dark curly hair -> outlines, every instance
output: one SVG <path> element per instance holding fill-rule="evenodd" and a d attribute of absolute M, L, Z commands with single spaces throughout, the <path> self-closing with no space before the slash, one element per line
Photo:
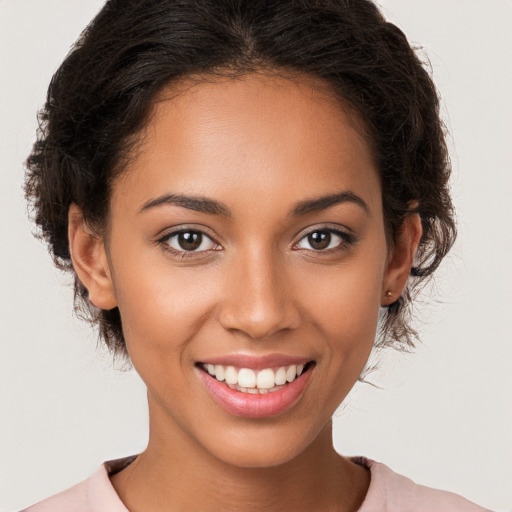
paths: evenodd
<path fill-rule="evenodd" d="M 257 70 L 312 76 L 326 84 L 343 105 L 349 105 L 363 121 L 380 171 L 385 223 L 390 242 L 413 205 L 421 217 L 423 233 L 409 285 L 400 298 L 385 310 L 378 345 L 412 348 L 416 334 L 408 319 L 409 305 L 418 286 L 432 274 L 451 247 L 456 233 L 448 185 L 450 167 L 436 89 L 423 64 L 399 28 L 388 22 L 370 0 L 109 0 L 81 35 L 50 82 L 46 103 L 39 114 L 40 126 L 36 143 L 27 161 L 26 196 L 33 207 L 40 236 L 47 242 L 57 267 L 73 272 L 68 246 L 67 230 L 69 204 L 78 204 L 87 222 L 101 231 L 108 216 L 111 186 L 123 160 L 130 154 L 160 91 L 170 83 L 189 76 L 238 76 Z M 119 309 L 100 311 L 93 307 L 75 273 L 75 309 L 99 326 L 100 336 L 116 354 L 126 354 Z"/>

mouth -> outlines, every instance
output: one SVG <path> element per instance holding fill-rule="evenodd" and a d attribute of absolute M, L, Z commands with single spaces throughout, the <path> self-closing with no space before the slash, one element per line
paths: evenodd
<path fill-rule="evenodd" d="M 287 385 L 293 382 L 305 372 L 311 369 L 315 361 L 309 361 L 304 364 L 294 364 L 282 366 L 275 368 L 264 368 L 259 370 L 255 370 L 250 368 L 239 368 L 230 365 L 210 364 L 200 363 L 198 367 L 220 382 L 222 382 L 230 388 L 244 393 L 257 394 L 264 394 L 278 391 Z"/>
<path fill-rule="evenodd" d="M 315 365 L 315 361 L 303 359 L 278 365 L 266 366 L 264 360 L 251 364 L 222 364 L 212 361 L 196 363 L 201 379 L 216 402 L 229 412 L 235 415 L 254 418 L 258 418 L 280 414 L 293 406 L 303 394 Z"/>

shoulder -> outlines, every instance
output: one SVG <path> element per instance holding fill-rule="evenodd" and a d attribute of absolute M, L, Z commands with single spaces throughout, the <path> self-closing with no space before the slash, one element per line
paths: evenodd
<path fill-rule="evenodd" d="M 486 509 L 475 504 L 456 494 L 416 484 L 410 479 L 396 473 L 385 465 L 362 457 L 351 459 L 356 463 L 369 468 L 371 472 L 371 483 L 366 497 L 358 512 L 486 512 Z"/>
<path fill-rule="evenodd" d="M 129 512 L 126 508 L 115 491 L 110 481 L 109 476 L 112 464 L 107 462 L 99 467 L 88 479 L 64 491 L 27 508 L 21 512 Z M 128 459 L 123 459 L 120 461 L 112 461 L 117 463 Z"/>
<path fill-rule="evenodd" d="M 69 512 L 84 512 L 88 510 L 87 503 L 87 495 L 88 479 L 58 494 L 44 500 L 23 510 L 22 512 L 59 512 L 65 510 Z"/>

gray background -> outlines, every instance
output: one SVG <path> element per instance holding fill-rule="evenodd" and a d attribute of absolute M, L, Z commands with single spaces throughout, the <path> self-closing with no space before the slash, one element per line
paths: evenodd
<path fill-rule="evenodd" d="M 512 2 L 508 0 L 384 0 L 380 3 L 389 17 L 404 29 L 410 40 L 426 47 L 444 103 L 445 117 L 452 134 L 451 152 L 454 168 L 453 191 L 459 217 L 460 238 L 431 290 L 416 310 L 422 321 L 423 343 L 416 353 L 402 358 L 391 352 L 382 361 L 383 370 L 372 378 L 385 388 L 358 387 L 336 415 L 335 444 L 342 454 L 365 454 L 426 485 L 453 490 L 491 509 L 512 510 L 512 485 L 512 244 L 511 240 L 512 154 Z M 44 247 L 31 236 L 21 189 L 22 163 L 30 149 L 36 127 L 35 112 L 42 104 L 49 79 L 81 30 L 103 3 L 99 0 L 0 0 L 0 303 L 1 377 L 0 511 L 15 510 L 39 500 L 87 477 L 101 461 L 142 451 L 147 437 L 145 390 L 134 372 L 113 371 L 110 356 L 96 348 L 95 335 L 71 314 L 71 289 L 64 285 L 70 280 L 54 270 Z"/>

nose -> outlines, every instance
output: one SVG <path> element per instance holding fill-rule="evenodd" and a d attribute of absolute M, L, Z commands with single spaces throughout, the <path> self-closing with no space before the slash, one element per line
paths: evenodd
<path fill-rule="evenodd" d="M 276 262 L 274 257 L 270 254 L 265 255 L 262 251 L 254 251 L 249 255 L 241 256 L 231 264 L 224 285 L 224 292 L 219 314 L 219 322 L 226 330 L 242 333 L 254 340 L 260 340 L 270 337 L 278 332 L 295 329 L 299 326 L 301 318 L 300 312 L 293 295 L 293 285 L 283 262 Z"/>

